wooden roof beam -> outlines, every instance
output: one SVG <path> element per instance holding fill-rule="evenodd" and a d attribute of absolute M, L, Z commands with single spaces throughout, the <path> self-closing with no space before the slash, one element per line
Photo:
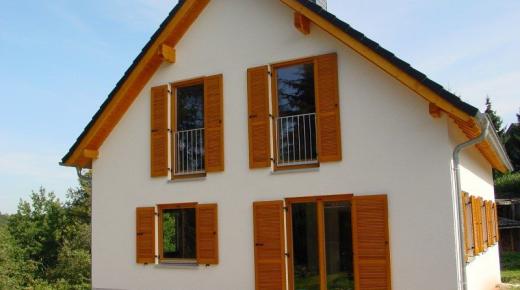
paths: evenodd
<path fill-rule="evenodd" d="M 310 33 L 310 22 L 309 18 L 305 17 L 305 16 L 298 12 L 295 12 L 294 15 L 294 24 L 297 29 L 302 33 L 305 35 L 311 34 Z"/>
<path fill-rule="evenodd" d="M 158 53 L 162 60 L 171 64 L 175 63 L 176 59 L 176 49 L 166 44 L 162 44 L 159 49 L 158 52 Z"/>

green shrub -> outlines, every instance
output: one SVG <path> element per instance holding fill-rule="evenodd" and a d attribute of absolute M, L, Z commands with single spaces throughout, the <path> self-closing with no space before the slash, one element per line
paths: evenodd
<path fill-rule="evenodd" d="M 495 191 L 498 193 L 515 193 L 519 195 L 520 195 L 520 172 L 516 172 L 516 173 L 505 174 L 505 175 L 498 177 L 495 181 Z"/>

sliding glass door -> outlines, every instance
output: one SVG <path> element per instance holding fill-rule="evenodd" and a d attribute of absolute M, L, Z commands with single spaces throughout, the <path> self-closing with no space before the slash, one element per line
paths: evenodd
<path fill-rule="evenodd" d="M 354 278 L 351 209 L 350 196 L 317 197 L 287 199 L 288 212 L 287 221 L 289 256 L 289 282 L 291 290 L 354 290 Z"/>

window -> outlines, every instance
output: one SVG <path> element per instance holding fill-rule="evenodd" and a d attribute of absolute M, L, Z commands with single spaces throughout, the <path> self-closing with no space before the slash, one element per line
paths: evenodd
<path fill-rule="evenodd" d="M 354 268 L 351 207 L 350 197 L 324 198 L 318 198 L 288 199 L 289 213 L 289 220 L 288 235 L 290 239 L 289 249 L 290 253 L 289 258 L 289 280 L 293 290 L 317 290 L 321 289 L 348 290 L 354 289 Z M 318 251 L 321 247 L 325 251 Z"/>
<path fill-rule="evenodd" d="M 205 172 L 205 166 L 204 127 L 204 85 L 203 80 L 198 80 L 185 84 L 174 86 L 175 91 L 174 118 L 174 137 L 173 142 L 174 170 L 173 174 L 178 176 L 187 175 L 201 174 Z"/>
<path fill-rule="evenodd" d="M 333 162 L 342 160 L 339 104 L 338 69 L 337 55 L 334 53 L 297 60 L 251 68 L 247 71 L 248 85 L 248 94 L 249 160 L 250 168 L 263 168 L 273 166 L 274 170 L 308 167 L 316 167 L 323 162 Z"/>
<path fill-rule="evenodd" d="M 185 204 L 167 204 L 154 207 L 144 207 L 136 208 L 136 261 L 140 264 L 154 264 L 157 256 L 160 263 L 183 263 L 211 265 L 218 264 L 218 208 L 216 204 L 183 203 Z M 158 225 L 158 252 L 156 251 L 155 230 Z"/>
<path fill-rule="evenodd" d="M 318 162 L 317 157 L 316 130 L 316 108 L 315 93 L 314 64 L 312 59 L 302 63 L 274 66 L 274 73 L 276 83 L 275 87 L 276 96 L 274 109 L 276 117 L 275 121 L 276 143 L 276 166 L 315 164 Z"/>
<path fill-rule="evenodd" d="M 195 205 L 164 205 L 159 207 L 159 243 L 160 261 L 191 261 L 195 262 L 197 257 L 196 252 L 196 210 Z"/>

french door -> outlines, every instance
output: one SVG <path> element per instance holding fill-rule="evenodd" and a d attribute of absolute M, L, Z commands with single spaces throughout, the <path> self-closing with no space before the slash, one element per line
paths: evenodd
<path fill-rule="evenodd" d="M 288 254 L 288 277 L 290 290 L 355 290 L 352 218 L 352 195 L 329 196 L 294 198 L 286 199 L 287 215 L 287 225 L 286 230 Z"/>

